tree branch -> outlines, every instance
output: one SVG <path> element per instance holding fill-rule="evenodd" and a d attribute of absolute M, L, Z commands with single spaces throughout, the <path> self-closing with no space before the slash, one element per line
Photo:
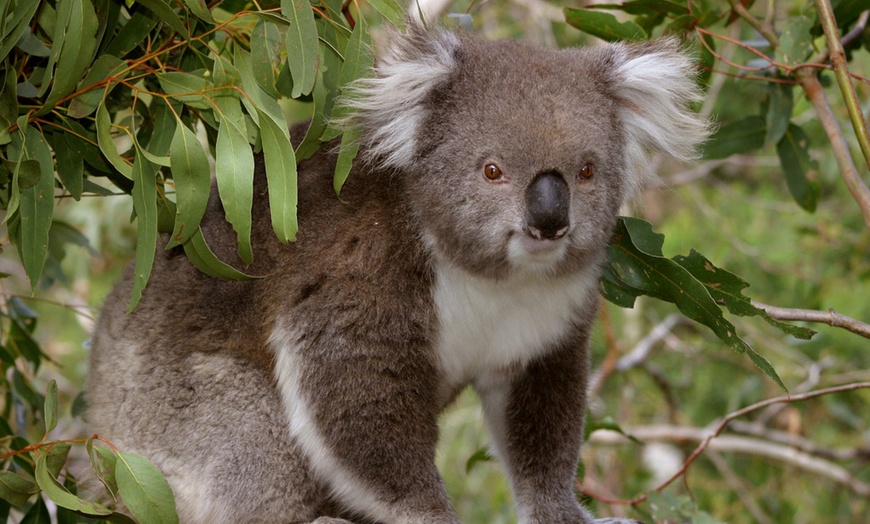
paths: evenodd
<path fill-rule="evenodd" d="M 833 152 L 842 176 L 846 184 L 859 206 L 864 217 L 865 225 L 870 229 L 870 190 L 861 178 L 851 157 L 848 144 L 826 98 L 822 86 L 815 74 L 806 69 L 797 70 L 795 75 L 815 109 L 821 123 L 831 143 Z"/>
<path fill-rule="evenodd" d="M 846 469 L 830 461 L 790 446 L 759 438 L 734 435 L 719 436 L 713 440 L 718 429 L 711 433 L 709 429 L 666 425 L 656 425 L 636 428 L 623 428 L 626 433 L 644 442 L 652 441 L 681 443 L 692 442 L 701 442 L 695 452 L 710 450 L 721 452 L 728 452 L 767 457 L 819 475 L 844 485 L 857 494 L 865 497 L 870 496 L 870 485 L 856 478 Z M 589 443 L 597 444 L 614 444 L 627 442 L 626 438 L 618 433 L 609 431 L 596 431 L 590 437 Z M 697 456 L 694 452 L 676 474 L 655 490 L 660 491 L 675 479 L 682 475 Z M 646 494 L 631 501 L 608 501 L 612 503 L 624 503 L 637 504 L 646 499 Z M 864 387 L 870 387 L 869 382 Z"/>
<path fill-rule="evenodd" d="M 829 0 L 816 0 L 816 3 L 820 21 L 824 31 L 830 52 L 830 60 L 833 68 L 857 138 L 867 166 L 870 168 L 870 137 L 856 93 L 850 77 L 845 54 L 832 8 Z"/>
<path fill-rule="evenodd" d="M 813 310 L 776 307 L 753 301 L 754 306 L 765 311 L 769 315 L 776 320 L 789 321 L 801 321 L 823 323 L 830 325 L 834 327 L 839 327 L 860 335 L 866 338 L 870 338 L 870 324 L 868 324 L 836 312 L 831 308 L 827 311 L 821 311 Z"/>
<path fill-rule="evenodd" d="M 791 463 L 842 483 L 860 495 L 870 498 L 870 485 L 854 478 L 847 470 L 829 462 L 789 447 L 775 444 L 758 439 L 730 436 L 718 438 L 731 421 L 774 404 L 798 402 L 830 394 L 870 388 L 870 382 L 857 382 L 794 395 L 781 396 L 761 401 L 731 413 L 709 428 L 680 428 L 678 433 L 671 425 L 667 433 L 672 440 L 700 440 L 700 443 L 680 468 L 667 480 L 654 489 L 659 493 L 680 477 L 684 475 L 693 462 L 708 448 L 721 449 L 728 444 L 728 450 L 764 455 Z M 626 433 L 641 439 L 656 440 L 651 431 L 643 433 L 638 430 L 627 430 Z M 636 505 L 646 500 L 649 495 L 643 494 L 629 501 L 606 501 L 610 503 Z M 597 437 L 594 432 L 590 441 L 595 442 Z M 587 495 L 598 498 L 593 494 L 584 491 Z"/>

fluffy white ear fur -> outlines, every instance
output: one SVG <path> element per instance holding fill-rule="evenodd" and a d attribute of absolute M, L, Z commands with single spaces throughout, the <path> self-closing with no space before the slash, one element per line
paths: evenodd
<path fill-rule="evenodd" d="M 356 113 L 351 119 L 359 121 L 365 128 L 366 156 L 387 168 L 400 168 L 409 166 L 413 161 L 417 148 L 418 133 L 427 115 L 424 102 L 429 92 L 444 81 L 456 67 L 454 53 L 460 44 L 458 37 L 449 32 L 423 29 L 417 22 L 409 21 L 407 32 L 403 34 L 395 33 L 388 47 L 380 56 L 375 68 L 375 77 L 358 81 L 351 87 L 346 104 Z"/>
<path fill-rule="evenodd" d="M 695 68 L 693 62 L 680 50 L 678 40 L 666 39 L 636 48 L 620 44 L 614 45 L 616 60 L 614 75 L 616 84 L 614 93 L 622 103 L 620 112 L 626 137 L 626 161 L 633 186 L 629 196 L 636 194 L 653 174 L 648 172 L 649 155 L 654 150 L 684 161 L 698 158 L 697 148 L 708 136 L 711 130 L 708 121 L 687 107 L 690 103 L 700 101 L 703 95 L 695 83 Z"/>

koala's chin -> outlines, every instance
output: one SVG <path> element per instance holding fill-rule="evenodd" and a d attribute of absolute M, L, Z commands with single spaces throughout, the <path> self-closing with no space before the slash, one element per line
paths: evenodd
<path fill-rule="evenodd" d="M 87 396 L 90 428 L 123 449 L 145 455 L 163 472 L 174 492 L 182 523 L 347 523 L 457 524 L 458 520 L 434 463 L 440 412 L 469 384 L 479 394 L 492 439 L 492 450 L 508 478 L 522 524 L 587 524 L 593 518 L 576 500 L 574 480 L 583 433 L 588 367 L 588 340 L 597 309 L 599 269 L 620 207 L 644 186 L 648 154 L 656 152 L 690 160 L 708 125 L 686 107 L 698 100 L 693 64 L 673 39 L 634 45 L 618 44 L 556 51 L 514 42 L 490 42 L 410 24 L 405 34 L 396 34 L 376 62 L 375 77 L 356 83 L 344 99 L 351 117 L 341 124 L 360 127 L 362 154 L 338 199 L 333 191 L 334 143 L 299 165 L 299 241 L 285 246 L 272 234 L 263 159 L 257 158 L 253 220 L 254 261 L 247 271 L 264 277 L 246 282 L 224 282 L 199 273 L 177 249 L 157 254 L 152 278 L 135 312 L 124 314 L 134 278 L 132 267 L 107 301 L 95 331 Z M 201 229 L 216 255 L 239 266 L 235 232 L 224 220 L 220 200 L 214 190 Z M 294 128 L 291 133 L 297 145 L 306 129 Z"/>

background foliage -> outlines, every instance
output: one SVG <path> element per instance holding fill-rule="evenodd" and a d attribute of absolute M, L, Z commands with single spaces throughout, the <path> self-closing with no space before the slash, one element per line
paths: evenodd
<path fill-rule="evenodd" d="M 597 365 L 589 421 L 590 441 L 577 485 L 598 514 L 624 514 L 656 522 L 865 522 L 870 514 L 870 409 L 867 325 L 825 310 L 831 306 L 857 318 L 870 318 L 867 296 L 870 195 L 866 188 L 867 136 L 851 130 L 867 111 L 868 80 L 853 73 L 870 70 L 866 4 L 860 0 L 739 2 L 638 0 L 582 8 L 575 2 L 419 2 L 425 13 L 450 12 L 445 24 L 469 27 L 492 38 L 516 37 L 552 46 L 591 44 L 593 40 L 641 40 L 666 34 L 680 36 L 699 54 L 699 78 L 709 93 L 702 110 L 720 126 L 695 167 L 655 161 L 662 185 L 647 192 L 638 212 L 667 235 L 663 238 L 644 220 L 624 219 L 614 240 L 601 291 L 608 300 L 593 348 Z M 295 166 L 327 140 L 341 138 L 335 184 L 338 191 L 354 157 L 353 132 L 330 128 L 329 119 L 345 116 L 334 100 L 348 83 L 371 70 L 371 38 L 383 23 L 403 24 L 403 9 L 394 1 L 223 0 L 0 0 L 0 203 L 5 210 L 0 349 L 2 468 L 0 472 L 0 514 L 14 521 L 130 520 L 78 495 L 77 477 L 93 467 L 110 494 L 125 502 L 140 522 L 172 522 L 172 494 L 152 465 L 89 433 L 81 418 L 87 335 L 97 306 L 127 260 L 133 258 L 138 278 L 131 309 L 146 285 L 162 233 L 205 272 L 224 278 L 250 278 L 216 259 L 198 229 L 213 172 L 243 259 L 250 260 L 252 149 L 265 154 L 274 232 L 284 242 L 295 236 Z M 440 466 L 463 522 L 498 523 L 516 520 L 504 478 L 485 453 L 486 440 L 475 399 L 466 394 L 444 418 Z M 295 150 L 289 145 L 288 125 L 312 117 L 305 141 Z M 830 6 L 845 47 L 841 56 L 823 15 Z M 848 328 L 814 327 L 819 333 L 777 319 L 823 322 Z M 853 75 L 858 108 L 841 84 Z M 747 282 L 754 300 L 810 311 L 767 307 L 747 297 Z M 823 116 L 827 110 L 840 127 L 835 130 Z"/>

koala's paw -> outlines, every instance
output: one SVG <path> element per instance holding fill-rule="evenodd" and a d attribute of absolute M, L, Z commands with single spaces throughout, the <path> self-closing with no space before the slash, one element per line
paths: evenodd
<path fill-rule="evenodd" d="M 610 518 L 594 519 L 592 524 L 644 524 L 643 522 L 632 519 Z"/>
<path fill-rule="evenodd" d="M 343 519 L 330 517 L 320 517 L 309 524 L 353 524 L 352 522 Z"/>

